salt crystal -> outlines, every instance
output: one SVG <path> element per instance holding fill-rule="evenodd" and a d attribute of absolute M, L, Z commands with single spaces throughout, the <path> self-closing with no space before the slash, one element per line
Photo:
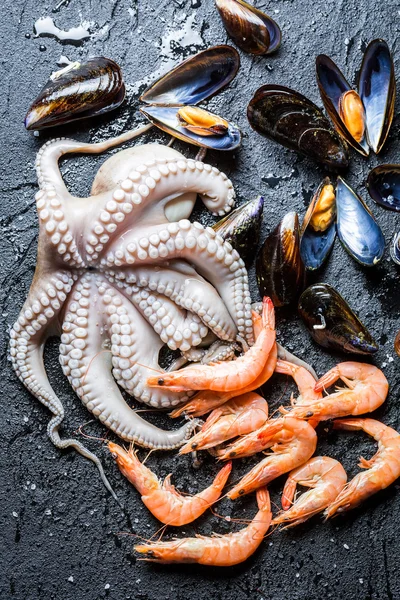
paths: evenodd
<path fill-rule="evenodd" d="M 72 583 L 73 581 L 74 583 L 74 578 L 71 574 L 71 576 L 69 576 L 68 581 Z"/>
<path fill-rule="evenodd" d="M 347 544 L 343 544 L 343 547 L 347 550 L 349 550 L 349 546 Z"/>
<path fill-rule="evenodd" d="M 15 511 L 12 512 L 13 517 L 18 518 L 18 513 Z"/>
<path fill-rule="evenodd" d="M 110 589 L 110 585 L 108 582 L 106 585 L 105 583 L 104 589 L 106 590 Z"/>

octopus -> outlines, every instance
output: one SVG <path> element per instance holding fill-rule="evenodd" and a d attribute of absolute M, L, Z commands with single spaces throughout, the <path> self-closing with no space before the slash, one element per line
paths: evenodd
<path fill-rule="evenodd" d="M 65 184 L 58 165 L 61 156 L 74 153 L 98 154 L 138 135 L 136 130 L 104 142 L 89 144 L 63 138 L 48 141 L 38 152 L 36 163 L 39 188 L 36 199 L 39 222 L 37 265 L 27 299 L 11 331 L 10 352 L 13 367 L 22 384 L 53 414 L 46 430 L 51 440 L 59 448 L 72 447 L 96 463 L 105 479 L 99 459 L 76 439 L 62 439 L 59 431 L 64 418 L 64 407 L 49 383 L 43 360 L 44 347 L 49 336 L 61 335 L 60 360 L 63 372 L 87 410 L 122 439 L 148 448 L 166 450 L 180 447 L 192 434 L 197 421 L 189 420 L 176 430 L 163 430 L 141 418 L 125 399 L 120 388 L 140 402 L 162 410 L 186 402 L 191 392 L 174 393 L 147 385 L 147 378 L 163 371 L 159 364 L 160 349 L 166 345 L 187 357 L 216 340 L 222 344 L 253 343 L 250 296 L 246 269 L 238 253 L 211 228 L 188 220 L 198 195 L 213 215 L 223 215 L 232 208 L 235 196 L 231 181 L 215 167 L 197 160 L 188 159 L 172 148 L 157 144 L 138 145 L 119 151 L 105 161 L 96 173 L 89 198 L 72 197 Z"/>

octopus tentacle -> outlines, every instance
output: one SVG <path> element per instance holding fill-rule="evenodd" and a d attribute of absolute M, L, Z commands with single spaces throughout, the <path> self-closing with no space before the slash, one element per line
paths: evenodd
<path fill-rule="evenodd" d="M 163 342 L 167 344 L 170 349 L 174 350 L 178 349 L 187 350 L 191 347 L 199 345 L 204 337 L 208 336 L 208 329 L 201 321 L 197 315 L 182 309 L 166 297 L 151 291 L 146 288 L 129 287 L 124 288 L 125 295 L 131 299 L 137 309 L 150 324 Z"/>
<path fill-rule="evenodd" d="M 11 361 L 17 375 L 27 389 L 45 406 L 54 414 L 48 424 L 47 432 L 50 439 L 55 446 L 61 449 L 72 447 L 85 457 L 95 463 L 99 470 L 104 484 L 114 497 L 116 497 L 105 475 L 100 460 L 77 440 L 60 438 L 59 429 L 64 417 L 64 409 L 61 402 L 54 392 L 48 380 L 43 361 L 43 352 L 47 337 L 57 329 L 58 317 L 74 282 L 74 278 L 69 273 L 60 271 L 51 273 L 41 277 L 35 276 L 28 297 L 20 314 L 10 333 L 10 351 Z"/>
<path fill-rule="evenodd" d="M 145 267 L 134 267 L 127 270 L 122 270 L 115 273 L 107 272 L 107 276 L 124 281 L 130 285 L 148 289 L 161 295 L 169 298 L 179 306 L 199 316 L 203 323 L 221 339 L 233 341 L 237 334 L 237 328 L 223 301 L 213 286 L 202 277 L 186 262 L 178 260 L 169 262 L 169 268 L 159 267 L 149 269 Z"/>
<path fill-rule="evenodd" d="M 204 228 L 200 223 L 192 223 L 187 220 L 183 220 L 173 224 L 154 226 L 153 233 L 150 237 L 137 229 L 131 232 L 127 232 L 123 239 L 118 239 L 110 248 L 106 256 L 100 263 L 102 268 L 106 269 L 130 265 L 136 263 L 148 265 L 159 263 L 161 258 L 170 259 L 183 258 L 191 261 L 198 272 L 216 288 L 226 307 L 238 328 L 239 335 L 246 340 L 250 346 L 254 341 L 251 314 L 251 302 L 248 284 L 248 276 L 242 260 L 237 252 L 210 228 Z"/>
<path fill-rule="evenodd" d="M 87 212 L 88 206 L 82 206 L 82 199 L 73 197 L 66 187 L 59 169 L 58 162 L 63 155 L 70 153 L 88 153 L 97 154 L 131 139 L 146 131 L 149 127 L 145 126 L 100 143 L 91 144 L 79 142 L 64 138 L 59 138 L 46 142 L 38 152 L 36 160 L 36 169 L 40 190 L 36 195 L 39 218 L 51 243 L 64 263 L 74 267 L 82 267 L 86 260 L 81 248 L 79 248 L 75 229 L 73 225 L 74 210 L 78 209 L 78 214 L 83 210 Z M 111 193 L 107 193 L 104 197 L 109 198 Z"/>
<path fill-rule="evenodd" d="M 103 423 L 120 437 L 146 447 L 157 449 L 172 449 L 180 446 L 192 433 L 198 422 L 190 421 L 176 431 L 164 431 L 150 424 L 140 417 L 128 406 L 110 373 L 113 366 L 113 373 L 127 384 L 131 383 L 135 394 L 140 400 L 159 406 L 176 404 L 185 399 L 183 394 L 154 395 L 146 389 L 145 382 L 150 372 L 154 373 L 153 365 L 158 365 L 156 359 L 160 345 L 159 339 L 126 298 L 116 290 L 110 288 L 109 284 L 101 275 L 87 274 L 76 283 L 66 310 L 65 320 L 63 326 L 65 333 L 64 343 L 60 348 L 62 367 L 72 386 L 86 407 Z M 112 343 L 111 352 L 107 349 L 107 342 L 110 335 Z M 141 360 L 148 360 L 150 368 L 142 366 Z M 111 329 L 109 334 L 107 326 Z"/>

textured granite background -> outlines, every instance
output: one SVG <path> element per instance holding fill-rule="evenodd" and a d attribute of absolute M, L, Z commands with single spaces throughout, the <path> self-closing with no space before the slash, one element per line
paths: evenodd
<path fill-rule="evenodd" d="M 139 94 L 155 76 L 200 49 L 228 41 L 212 0 L 53 0 L 17 0 L 3 5 L 0 23 L 2 85 L 0 159 L 2 179 L 0 254 L 2 283 L 1 298 L 1 379 L 0 530 L 4 545 L 0 564 L 1 598 L 28 600 L 129 600 L 182 600 L 204 598 L 245 600 L 400 599 L 399 542 L 400 487 L 396 483 L 347 516 L 324 524 L 319 517 L 295 529 L 271 534 L 248 562 L 234 568 L 216 569 L 193 566 L 157 566 L 137 561 L 132 552 L 134 541 L 152 536 L 159 525 L 148 513 L 135 490 L 119 475 L 104 445 L 94 439 L 85 441 L 100 457 L 124 508 L 120 508 L 105 490 L 93 465 L 72 451 L 63 453 L 53 447 L 45 434 L 49 413 L 18 382 L 7 359 L 7 334 L 27 294 L 35 267 L 38 224 L 33 198 L 37 187 L 34 166 L 35 153 L 49 135 L 66 135 L 85 140 L 98 140 L 122 132 L 142 120 L 137 111 Z M 291 86 L 320 103 L 314 76 L 314 58 L 321 52 L 334 58 L 353 82 L 361 62 L 362 51 L 370 40 L 382 36 L 393 49 L 396 69 L 400 73 L 398 41 L 400 22 L 398 2 L 365 0 L 257 0 L 256 5 L 270 13 L 283 29 L 283 44 L 277 55 L 258 59 L 241 53 L 242 67 L 232 86 L 210 102 L 209 107 L 237 122 L 244 132 L 243 146 L 233 155 L 210 153 L 207 160 L 226 172 L 234 182 L 240 203 L 262 192 L 266 199 L 263 239 L 289 209 L 303 214 L 312 194 L 325 174 L 324 169 L 256 135 L 246 121 L 246 106 L 254 91 L 267 81 Z M 128 84 L 128 99 L 117 113 L 35 137 L 24 130 L 23 116 L 62 54 L 73 60 L 95 55 L 107 55 L 121 64 Z M 378 268 L 367 271 L 355 264 L 337 242 L 328 266 L 312 280 L 332 283 L 353 306 L 382 346 L 373 362 L 383 369 L 391 384 L 391 393 L 377 416 L 399 430 L 399 360 L 393 352 L 393 338 L 399 327 L 399 273 L 387 254 Z M 379 158 L 372 156 L 367 161 L 353 153 L 346 179 L 371 205 L 388 241 L 400 225 L 400 217 L 374 206 L 363 185 L 369 170 L 379 162 L 398 162 L 400 119 L 396 116 L 388 142 Z M 194 470 L 188 457 L 154 453 L 146 463 L 162 477 L 173 471 L 175 484 L 192 494 L 209 484 L 218 467 L 207 455 L 199 472 Z M 292 309 L 278 314 L 278 338 L 313 364 L 320 375 L 342 358 L 314 346 Z M 375 445 L 363 434 L 331 434 L 328 425 L 321 427 L 318 450 L 342 461 L 350 476 L 355 475 L 358 455 L 372 456 Z M 91 419 L 62 376 L 55 339 L 49 343 L 45 358 L 50 379 L 66 408 L 65 435 L 79 435 L 77 428 Z M 86 195 L 103 157 L 77 157 L 62 163 L 67 183 L 76 194 Z M 79 44 L 60 44 L 55 38 L 34 38 L 34 21 L 49 15 L 62 30 L 85 23 L 92 36 Z M 245 526 L 226 522 L 210 513 L 177 534 L 224 532 Z M 256 510 L 254 496 L 233 502 L 222 500 L 217 512 L 238 519 L 252 518 Z M 278 376 L 264 389 L 272 408 L 287 402 L 293 387 L 285 378 Z M 95 422 L 84 428 L 89 435 L 102 436 L 106 431 Z M 273 501 L 278 504 L 284 478 L 271 485 Z M 248 470 L 253 458 L 236 465 L 232 480 Z M 155 130 L 144 139 L 165 142 L 167 137 Z M 161 425 L 167 418 L 149 412 L 148 418 Z M 194 156 L 194 149 L 177 143 L 187 156 Z M 196 216 L 205 223 L 213 220 L 199 210 Z M 253 284 L 254 300 L 259 295 Z"/>

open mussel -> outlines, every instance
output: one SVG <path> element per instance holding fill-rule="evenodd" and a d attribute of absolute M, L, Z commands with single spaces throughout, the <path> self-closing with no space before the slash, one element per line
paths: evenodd
<path fill-rule="evenodd" d="M 277 307 L 291 304 L 297 300 L 299 294 L 304 287 L 305 277 L 304 267 L 300 253 L 300 237 L 298 216 L 296 212 L 288 212 L 278 225 L 266 239 L 258 255 L 256 263 L 256 275 L 261 296 L 269 296 Z"/>
<path fill-rule="evenodd" d="M 248 267 L 254 259 L 259 240 L 263 214 L 264 198 L 260 196 L 235 209 L 212 227 L 224 240 L 229 242 L 235 250 L 236 249 Z"/>
<path fill-rule="evenodd" d="M 342 137 L 362 155 L 368 156 L 370 147 L 376 154 L 380 151 L 387 137 L 393 117 L 395 96 L 395 82 L 393 62 L 387 43 L 379 39 L 371 42 L 365 52 L 359 75 L 358 86 L 358 92 L 352 88 L 336 64 L 327 55 L 319 55 L 316 60 L 317 81 L 323 103 L 336 128 Z"/>
<path fill-rule="evenodd" d="M 318 188 L 307 210 L 301 229 L 300 251 L 303 262 L 307 270 L 315 270 L 321 267 L 328 256 L 334 243 L 336 235 L 336 210 L 335 193 L 334 188 L 329 178 L 325 178 Z"/>
<path fill-rule="evenodd" d="M 241 142 L 241 133 L 238 127 L 234 124 L 208 111 L 201 109 L 196 106 L 147 106 L 139 109 L 154 125 L 173 136 L 200 147 L 218 150 L 232 150 L 238 147 Z"/>
<path fill-rule="evenodd" d="M 224 45 L 219 45 L 200 52 L 182 62 L 176 67 L 155 81 L 140 97 L 140 101 L 146 104 L 170 106 L 195 105 L 217 93 L 234 79 L 240 66 L 240 60 L 238 52 L 230 46 Z"/>
<path fill-rule="evenodd" d="M 139 99 L 147 105 L 139 109 L 154 125 L 173 136 L 200 147 L 221 150 L 233 150 L 241 144 L 241 133 L 237 126 L 225 119 L 195 105 L 217 93 L 235 77 L 240 64 L 238 52 L 233 47 L 221 45 L 205 50 L 186 60 L 152 84 Z"/>
<path fill-rule="evenodd" d="M 384 164 L 378 166 L 371 170 L 367 180 L 367 187 L 370 195 L 376 203 L 389 210 L 399 212 L 400 210 L 400 164 Z"/>
<path fill-rule="evenodd" d="M 326 348 L 351 353 L 365 355 L 375 353 L 378 349 L 378 345 L 364 325 L 354 313 L 342 296 L 331 286 L 325 283 L 318 283 L 310 286 L 302 293 L 298 305 L 298 311 L 308 331 L 316 343 Z"/>
<path fill-rule="evenodd" d="M 281 42 L 281 30 L 275 21 L 267 15 L 253 6 L 242 0 L 215 0 L 216 5 L 221 17 L 226 30 L 231 38 L 243 51 L 256 55 L 264 55 L 269 54 L 277 50 Z"/>
<path fill-rule="evenodd" d="M 120 68 L 113 60 L 103 57 L 90 58 L 84 63 L 76 62 L 70 63 L 64 68 L 54 73 L 28 110 L 25 120 L 25 127 L 29 130 L 38 130 L 48 127 L 65 124 L 75 120 L 99 115 L 115 109 L 123 102 L 125 95 L 125 86 Z"/>
<path fill-rule="evenodd" d="M 398 265 L 400 265 L 400 232 L 399 232 L 394 235 L 390 248 L 390 254 L 393 261 Z"/>
<path fill-rule="evenodd" d="M 284 86 L 274 85 L 264 85 L 256 91 L 254 96 L 248 105 L 247 114 L 250 125 L 259 133 L 289 148 L 326 165 L 334 170 L 345 168 L 348 164 L 348 158 L 346 149 L 337 133 L 333 130 L 328 120 L 316 105 L 301 94 Z"/>
<path fill-rule="evenodd" d="M 337 233 L 340 240 L 344 247 L 355 260 L 364 266 L 373 266 L 380 262 L 384 253 L 385 246 L 385 242 L 383 234 L 378 224 L 375 220 L 366 204 L 350 187 L 341 177 L 338 177 L 336 191 L 337 225 Z"/>

